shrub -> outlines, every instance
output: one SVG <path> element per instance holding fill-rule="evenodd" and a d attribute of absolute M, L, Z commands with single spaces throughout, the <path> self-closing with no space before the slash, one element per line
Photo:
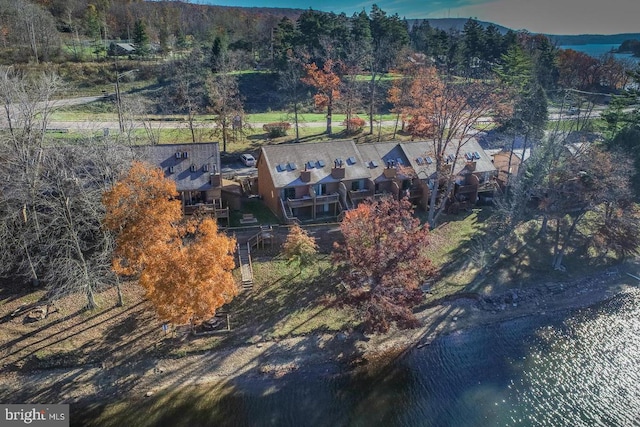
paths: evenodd
<path fill-rule="evenodd" d="M 312 264 L 315 259 L 318 249 L 315 238 L 309 235 L 306 230 L 302 229 L 299 225 L 295 224 L 291 228 L 283 247 L 283 255 L 291 261 L 297 261 L 301 269 L 305 266 Z"/>
<path fill-rule="evenodd" d="M 263 125 L 263 130 L 269 134 L 267 135 L 271 138 L 281 137 L 286 136 L 286 132 L 291 128 L 291 124 L 287 122 L 275 122 L 273 123 L 268 123 Z"/>
<path fill-rule="evenodd" d="M 365 120 L 361 118 L 356 116 L 349 119 L 346 119 L 343 123 L 344 126 L 346 126 L 346 132 L 349 134 L 356 134 L 362 131 L 363 128 L 365 124 Z"/>

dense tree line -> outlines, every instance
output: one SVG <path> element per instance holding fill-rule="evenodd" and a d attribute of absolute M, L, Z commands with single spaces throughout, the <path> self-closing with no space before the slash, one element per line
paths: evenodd
<path fill-rule="evenodd" d="M 426 55 L 439 69 L 458 76 L 481 77 L 488 76 L 509 50 L 518 45 L 531 57 L 537 80 L 545 90 L 552 90 L 559 86 L 584 90 L 600 88 L 616 90 L 624 83 L 624 70 L 629 64 L 614 64 L 611 57 L 596 59 L 574 52 L 561 52 L 546 36 L 510 31 L 502 32 L 495 24 L 485 26 L 470 18 L 461 30 L 435 28 L 426 20 L 407 21 L 396 15 L 389 15 L 373 3 L 369 13 L 363 10 L 350 16 L 309 10 L 222 7 L 169 1 L 152 2 L 124 0 L 63 0 L 13 1 L 3 0 L 0 9 L 0 49 L 5 63 L 91 58 L 86 56 L 86 47 L 90 46 L 97 59 L 104 58 L 111 40 L 135 41 L 139 46 L 138 54 L 145 55 L 149 50 L 161 55 L 198 48 L 208 52 L 223 44 L 239 58 L 235 65 L 241 69 L 258 66 L 281 71 L 288 62 L 288 54 L 306 55 L 306 63 L 314 62 L 321 68 L 323 60 L 329 58 L 373 73 L 393 69 L 405 49 Z M 375 96 L 376 77 L 372 77 L 370 91 Z M 590 78 L 575 73 L 588 74 Z"/>
<path fill-rule="evenodd" d="M 640 110 L 638 106 L 640 103 L 640 91 L 637 89 L 640 84 L 640 69 L 630 74 L 630 78 L 635 82 L 635 86 L 629 88 L 618 95 L 613 97 L 606 112 L 602 115 L 607 125 L 605 136 L 606 145 L 610 151 L 617 152 L 623 157 L 632 160 L 634 167 L 634 172 L 632 172 L 632 182 L 634 191 L 636 198 L 640 197 Z"/>
<path fill-rule="evenodd" d="M 368 120 L 368 134 L 374 134 L 375 116 L 392 108 L 388 94 L 391 83 L 383 77 L 401 69 L 412 54 L 423 55 L 421 61 L 433 66 L 447 78 L 498 79 L 512 90 L 516 99 L 513 116 L 501 123 L 504 129 L 528 139 L 539 136 L 546 122 L 546 103 L 549 98 L 562 99 L 564 88 L 588 91 L 618 92 L 628 84 L 630 65 L 608 56 L 598 59 L 574 51 L 557 49 L 546 36 L 510 31 L 502 32 L 495 24 L 485 26 L 470 18 L 461 30 L 435 28 L 426 20 L 407 21 L 396 15 L 390 15 L 374 4 L 368 13 L 363 10 L 351 16 L 307 10 L 229 8 L 174 2 L 52 0 L 35 4 L 20 0 L 19 4 L 8 2 L 0 14 L 2 18 L 3 56 L 6 62 L 97 59 L 104 62 L 98 76 L 86 80 L 111 80 L 122 69 L 107 54 L 107 41 L 121 39 L 135 42 L 137 59 L 161 55 L 168 59 L 151 66 L 138 61 L 136 67 L 141 77 L 155 75 L 164 87 L 156 112 L 185 114 L 188 118 L 193 141 L 214 136 L 222 140 L 224 148 L 245 130 L 243 118 L 246 112 L 287 109 L 297 124 L 297 112 L 314 108 L 327 112 L 327 134 L 332 132 L 332 114 L 346 113 L 346 125 L 353 133 L 353 123 L 361 123 L 363 114 Z M 271 71 L 260 76 L 260 82 L 247 91 L 241 82 L 249 79 L 231 72 L 255 68 Z M 213 131 L 198 125 L 197 115 L 212 112 L 217 118 Z M 332 80 L 334 88 L 323 87 Z"/>

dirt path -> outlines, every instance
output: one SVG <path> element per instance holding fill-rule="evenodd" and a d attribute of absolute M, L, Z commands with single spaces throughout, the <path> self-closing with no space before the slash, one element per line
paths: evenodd
<path fill-rule="evenodd" d="M 122 400 L 129 396 L 144 396 L 164 389 L 196 384 L 205 384 L 242 376 L 248 378 L 266 376 L 276 378 L 294 370 L 304 371 L 321 369 L 325 372 L 341 372 L 357 363 L 384 361 L 391 355 L 397 356 L 409 348 L 426 346 L 439 335 L 462 329 L 484 325 L 530 315 L 549 315 L 559 311 L 586 307 L 611 297 L 634 285 L 636 281 L 619 272 L 608 271 L 572 282 L 545 284 L 489 298 L 465 297 L 432 303 L 422 308 L 418 315 L 423 327 L 408 331 L 392 331 L 388 334 L 366 337 L 359 333 L 314 334 L 275 341 L 262 341 L 258 336 L 252 343 L 186 357 L 172 359 L 144 356 L 137 360 L 129 358 L 124 364 L 112 365 L 108 362 L 59 369 L 24 371 L 0 371 L 0 402 L 80 402 Z"/>

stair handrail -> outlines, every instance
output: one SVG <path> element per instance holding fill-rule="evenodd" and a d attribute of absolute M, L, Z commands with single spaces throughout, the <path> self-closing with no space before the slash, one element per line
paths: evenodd
<path fill-rule="evenodd" d="M 248 239 L 247 243 L 249 247 L 257 246 L 260 242 L 260 238 L 262 237 L 262 231 L 261 231 L 256 234 L 252 236 Z M 255 239 L 255 243 L 254 241 Z"/>
<path fill-rule="evenodd" d="M 288 212 L 287 210 L 287 206 L 285 206 L 285 201 L 281 198 L 280 201 L 284 218 L 285 219 L 287 223 L 297 223 L 299 224 L 300 222 L 298 218 L 294 216 L 292 211 Z"/>
<path fill-rule="evenodd" d="M 249 242 L 247 242 L 247 248 L 248 252 L 247 254 L 249 266 L 249 271 L 251 275 L 251 285 L 253 285 L 253 272 L 251 256 L 251 247 L 249 244 Z"/>

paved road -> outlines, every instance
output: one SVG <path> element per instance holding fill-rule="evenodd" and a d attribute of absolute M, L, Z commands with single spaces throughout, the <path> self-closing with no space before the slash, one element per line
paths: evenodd
<path fill-rule="evenodd" d="M 59 107 L 85 104 L 97 101 L 104 98 L 104 95 L 99 96 L 90 96 L 62 99 L 52 101 L 52 106 L 55 108 Z"/>

